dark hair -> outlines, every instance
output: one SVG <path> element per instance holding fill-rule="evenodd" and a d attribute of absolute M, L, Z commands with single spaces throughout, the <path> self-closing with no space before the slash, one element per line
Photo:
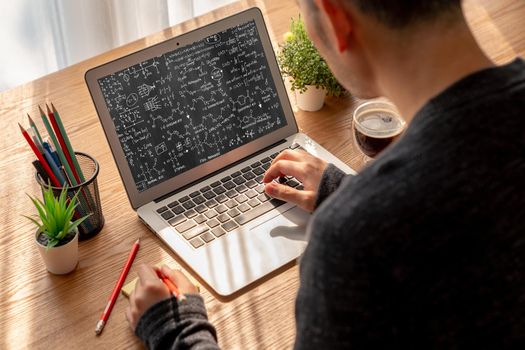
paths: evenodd
<path fill-rule="evenodd" d="M 461 0 L 345 0 L 351 2 L 361 11 L 374 17 L 382 23 L 392 28 L 402 28 L 414 23 L 425 21 L 440 17 L 445 14 L 456 14 L 461 12 Z"/>

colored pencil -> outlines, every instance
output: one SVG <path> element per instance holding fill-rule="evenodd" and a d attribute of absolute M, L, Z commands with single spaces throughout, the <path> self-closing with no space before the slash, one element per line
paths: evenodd
<path fill-rule="evenodd" d="M 36 135 L 34 135 L 34 130 L 31 126 L 28 130 L 27 128 L 26 130 L 36 146 L 40 153 L 44 154 L 44 150 L 42 145 L 40 144 L 38 139 Z"/>
<path fill-rule="evenodd" d="M 57 138 L 44 112 L 39 105 L 39 110 L 44 124 L 59 156 L 61 162 L 66 172 L 66 177 L 69 182 L 73 187 L 79 184 L 78 179 L 74 174 L 66 157 L 65 153 L 67 150 L 62 148 L 60 143 Z M 83 187 L 82 189 L 82 196 L 78 197 L 81 204 L 85 210 L 89 211 L 93 210 L 94 206 L 93 201 L 90 194 L 88 195 Z M 56 121 L 52 113 L 50 113 L 49 107 L 47 107 L 49 114 L 50 119 L 55 121 L 54 125 L 58 131 L 58 125 L 56 125 Z M 84 221 L 85 225 L 89 228 L 91 227 L 90 218 Z"/>
<path fill-rule="evenodd" d="M 59 156 L 59 158 L 66 171 L 67 175 L 69 179 L 74 181 L 69 185 L 77 185 L 73 174 L 71 170 L 64 154 L 50 124 L 43 110 L 39 107 L 40 112 L 42 120 L 50 138 L 51 138 L 53 144 Z"/>
<path fill-rule="evenodd" d="M 157 267 L 155 270 L 157 275 L 168 288 L 173 296 L 179 301 L 183 301 L 187 298 L 182 294 L 180 292 L 177 286 L 159 269 Z"/>
<path fill-rule="evenodd" d="M 65 186 L 67 184 L 65 179 L 62 175 L 62 174 L 60 170 L 54 161 L 49 151 L 44 148 L 43 151 L 44 156 L 48 163 L 51 169 L 61 184 L 61 186 Z"/>
<path fill-rule="evenodd" d="M 48 151 L 52 157 L 53 160 L 56 165 L 60 168 L 61 166 L 61 164 L 58 158 L 58 155 L 54 152 L 49 143 L 50 142 L 44 141 L 42 145 L 44 149 Z"/>
<path fill-rule="evenodd" d="M 122 271 L 119 277 L 108 302 L 104 310 L 100 319 L 97 323 L 95 331 L 98 336 L 101 333 L 107 321 L 113 307 L 123 284 L 134 260 L 138 250 L 140 246 L 140 239 L 137 239 L 134 244 L 126 262 Z"/>
<path fill-rule="evenodd" d="M 28 113 L 27 115 L 29 122 L 30 126 L 33 128 L 40 143 L 41 144 L 43 144 L 43 141 L 38 129 L 36 126 L 36 125 Z"/>
<path fill-rule="evenodd" d="M 68 137 L 58 112 L 51 102 L 52 116 L 55 121 L 61 135 L 63 141 L 66 146 L 66 150 L 63 152 L 69 154 L 69 159 L 72 159 L 73 165 L 70 164 L 72 172 L 73 172 L 76 180 L 79 184 L 86 182 L 82 171 Z M 86 199 L 90 210 L 95 206 L 88 188 L 83 188 L 82 192 Z M 46 103 L 48 114 L 51 113 L 49 108 Z"/>
<path fill-rule="evenodd" d="M 37 147 L 25 129 L 19 124 L 18 124 L 23 135 L 26 140 L 37 157 L 44 169 L 47 174 L 55 186 L 60 187 L 60 184 L 58 180 L 53 173 L 53 172 L 50 168 L 47 162 L 44 158 L 42 154 L 38 151 Z"/>
<path fill-rule="evenodd" d="M 54 106 L 52 102 L 51 105 L 52 111 L 64 140 L 68 151 L 71 156 L 72 161 L 77 174 L 79 175 L 80 180 L 82 183 L 86 181 L 83 174 L 82 170 L 77 160 L 76 155 L 72 147 L 68 136 L 65 130 L 59 114 L 55 107 Z"/>
<path fill-rule="evenodd" d="M 47 131 L 59 156 L 59 158 L 65 170 L 66 180 L 69 180 L 69 185 L 75 186 L 79 184 L 76 179 L 71 169 L 61 146 L 44 112 L 39 105 L 39 109 L 41 116 L 42 120 Z M 79 196 L 78 199 L 80 203 L 84 210 L 88 211 L 92 210 L 92 206 L 89 201 L 92 201 L 91 196 L 86 194 L 86 190 L 82 189 L 82 196 Z M 92 230 L 92 226 L 89 218 L 83 222 L 83 226 L 85 224 L 88 230 Z M 75 212 L 75 218 L 80 217 L 80 213 L 76 209 Z"/>
<path fill-rule="evenodd" d="M 41 154 L 39 160 L 44 169 L 48 175 L 52 182 L 55 187 L 60 187 L 64 186 L 64 182 L 59 181 L 55 174 L 45 159 Z M 77 219 L 81 217 L 80 214 L 77 209 L 75 209 L 74 218 Z M 29 143 L 30 137 L 29 135 L 26 131 L 25 133 L 27 137 Z M 91 225 L 87 222 L 90 220 L 85 220 L 86 225 L 90 226 Z M 50 125 L 44 121 L 46 128 Z M 54 137 L 54 135 L 52 135 L 52 130 L 50 136 Z M 49 127 L 48 132 L 49 134 L 50 129 Z M 19 123 L 20 128 L 23 129 L 20 125 Z M 36 145 L 34 145 L 34 146 L 36 150 Z M 38 155 L 40 153 L 37 153 L 37 157 Z"/>
<path fill-rule="evenodd" d="M 77 183 L 81 183 L 78 175 L 74 167 L 71 154 L 69 152 L 67 147 L 65 143 L 64 137 L 59 127 L 56 119 L 54 115 L 46 103 L 47 114 L 59 143 L 60 146 L 75 179 Z"/>

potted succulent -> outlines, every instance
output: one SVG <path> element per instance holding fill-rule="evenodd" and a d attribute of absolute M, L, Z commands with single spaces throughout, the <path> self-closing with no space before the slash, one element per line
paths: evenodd
<path fill-rule="evenodd" d="M 48 185 L 48 189 L 43 191 L 43 201 L 29 196 L 38 211 L 36 218 L 25 216 L 37 226 L 35 237 L 35 241 L 48 271 L 54 274 L 66 274 L 72 271 L 76 268 L 78 261 L 78 225 L 82 223 L 89 215 L 72 221 L 77 203 L 77 198 L 78 192 L 70 199 L 68 199 L 67 192 L 67 187 L 62 188 L 59 196 L 55 198 L 52 187 Z M 40 218 L 40 222 L 36 220 Z"/>
<path fill-rule="evenodd" d="M 310 111 L 315 111 L 321 109 L 324 103 L 325 95 L 340 96 L 346 92 L 343 86 L 336 80 L 325 61 L 320 55 L 307 34 L 302 20 L 300 17 L 296 20 L 292 18 L 289 32 L 284 35 L 284 42 L 281 46 L 278 56 L 278 60 L 281 71 L 291 85 L 291 90 L 295 91 L 298 107 L 303 110 Z"/>

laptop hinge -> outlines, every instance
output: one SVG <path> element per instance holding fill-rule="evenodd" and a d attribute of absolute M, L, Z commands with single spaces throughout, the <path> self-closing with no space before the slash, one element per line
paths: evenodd
<path fill-rule="evenodd" d="M 178 193 L 196 184 L 214 176 L 227 170 L 243 162 L 268 150 L 286 142 L 286 138 L 279 141 L 254 153 L 235 162 L 227 166 L 205 176 L 182 187 L 177 189 L 154 200 L 155 204 Z"/>

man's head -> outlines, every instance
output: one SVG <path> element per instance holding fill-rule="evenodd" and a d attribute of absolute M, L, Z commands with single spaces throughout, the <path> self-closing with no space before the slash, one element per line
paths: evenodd
<path fill-rule="evenodd" d="M 328 63 L 338 80 L 355 95 L 365 98 L 375 97 L 384 93 L 378 81 L 376 66 L 381 59 L 388 58 L 388 55 L 399 55 L 399 50 L 413 43 L 414 36 L 430 27 L 435 31 L 439 31 L 440 27 L 446 28 L 451 22 L 455 22 L 462 18 L 461 9 L 461 0 L 300 0 L 302 10 L 308 32 L 314 43 Z M 424 40 L 424 36 L 420 36 L 417 40 Z"/>
<path fill-rule="evenodd" d="M 355 6 L 363 13 L 375 18 L 383 24 L 394 29 L 400 29 L 414 24 L 418 22 L 423 22 L 439 18 L 445 14 L 456 13 L 460 10 L 461 4 L 461 0 L 428 0 L 424 1 L 418 0 L 342 0 L 342 2 L 352 3 Z"/>

